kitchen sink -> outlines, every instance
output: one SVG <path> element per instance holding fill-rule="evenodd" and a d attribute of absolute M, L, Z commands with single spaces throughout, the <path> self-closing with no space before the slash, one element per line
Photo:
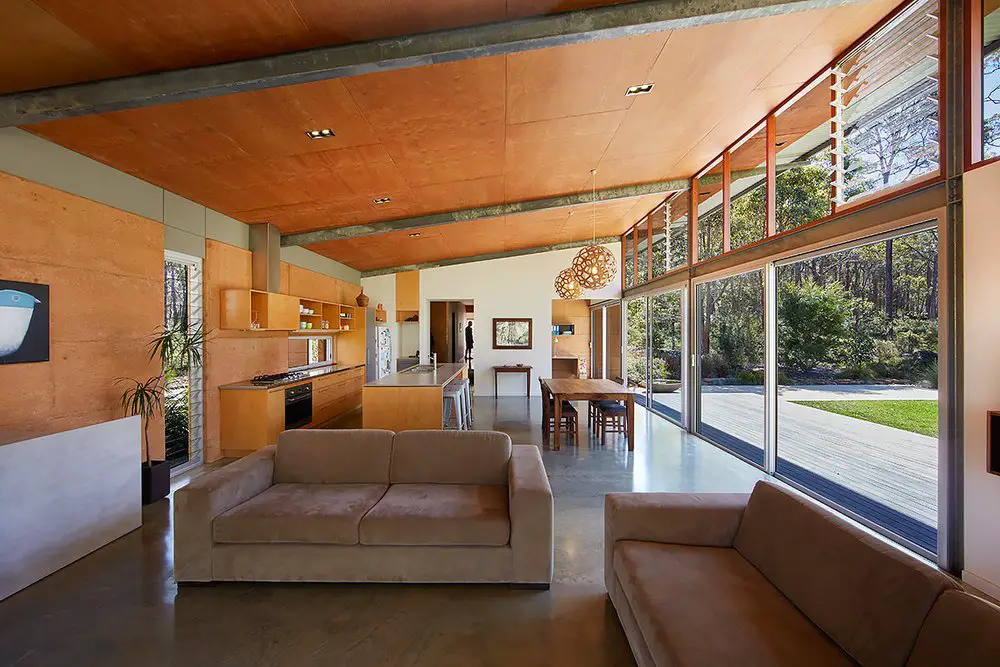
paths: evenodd
<path fill-rule="evenodd" d="M 403 373 L 416 373 L 429 372 L 434 371 L 435 366 L 427 364 L 418 364 L 420 365 L 413 366 L 402 371 L 399 372 Z"/>

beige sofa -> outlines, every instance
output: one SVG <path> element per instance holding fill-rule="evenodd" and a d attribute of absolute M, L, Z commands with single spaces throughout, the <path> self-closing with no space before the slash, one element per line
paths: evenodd
<path fill-rule="evenodd" d="M 962 591 L 959 583 L 934 568 L 865 533 L 820 506 L 768 482 L 759 482 L 751 495 L 711 494 L 608 494 L 605 507 L 605 575 L 607 588 L 639 667 L 779 666 L 812 667 L 859 665 L 866 667 L 975 667 L 1000 664 L 1000 608 Z"/>
<path fill-rule="evenodd" d="M 178 582 L 238 581 L 409 582 L 493 582 L 547 588 L 551 580 L 553 547 L 552 494 L 537 447 L 512 444 L 507 434 L 485 431 L 448 432 L 444 431 L 298 430 L 281 433 L 277 444 L 196 479 L 174 494 L 175 577 Z"/>

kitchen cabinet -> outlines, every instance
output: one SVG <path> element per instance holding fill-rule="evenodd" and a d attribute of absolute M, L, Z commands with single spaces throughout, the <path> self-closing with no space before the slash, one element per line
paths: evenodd
<path fill-rule="evenodd" d="M 397 322 L 408 321 L 415 321 L 419 313 L 420 304 L 419 271 L 396 273 L 396 300 Z"/>
<path fill-rule="evenodd" d="M 250 330 L 254 327 L 250 325 L 256 319 L 260 330 L 279 331 L 290 331 L 299 329 L 299 297 L 282 294 L 242 289 L 227 289 L 222 291 L 222 311 L 220 315 L 220 328 Z"/>
<path fill-rule="evenodd" d="M 356 312 L 365 312 L 350 305 L 325 302 L 291 295 L 242 289 L 227 289 L 222 291 L 222 311 L 220 315 L 220 329 L 272 331 L 287 331 L 308 334 L 348 332 L 356 328 Z M 251 324 L 255 319 L 259 326 L 252 329 Z M 302 328 L 303 321 L 308 324 L 310 328 Z"/>
<path fill-rule="evenodd" d="M 313 428 L 361 407 L 363 386 L 365 379 L 365 366 L 356 367 L 274 387 L 250 386 L 246 382 L 220 386 L 220 444 L 223 457 L 242 457 L 276 442 L 279 434 L 285 429 L 285 389 L 312 383 L 312 421 L 302 428 Z"/>

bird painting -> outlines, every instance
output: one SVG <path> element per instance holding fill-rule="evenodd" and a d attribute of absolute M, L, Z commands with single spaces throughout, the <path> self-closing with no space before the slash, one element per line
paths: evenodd
<path fill-rule="evenodd" d="M 0 293 L 0 359 L 13 354 L 21 348 L 30 325 L 35 306 L 41 301 L 28 293 L 4 288 Z"/>

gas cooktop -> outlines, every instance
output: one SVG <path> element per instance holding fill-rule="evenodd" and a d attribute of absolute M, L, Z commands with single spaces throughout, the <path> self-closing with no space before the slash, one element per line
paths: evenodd
<path fill-rule="evenodd" d="M 274 374 L 269 374 L 254 376 L 251 381 L 253 385 L 270 386 L 307 378 L 308 374 L 302 371 L 288 372 Z"/>

